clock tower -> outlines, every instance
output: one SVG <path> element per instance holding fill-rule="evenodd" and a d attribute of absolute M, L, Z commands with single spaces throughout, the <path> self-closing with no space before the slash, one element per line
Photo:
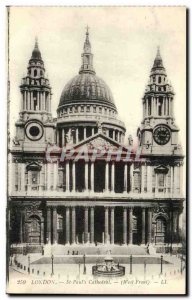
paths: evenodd
<path fill-rule="evenodd" d="M 161 154 L 175 154 L 173 153 L 179 154 L 181 150 L 178 144 L 178 132 L 179 130 L 175 123 L 173 108 L 174 98 L 174 92 L 172 87 L 167 77 L 166 71 L 164 67 L 159 48 L 158 48 L 156 57 L 154 61 L 152 69 L 151 69 L 149 81 L 146 87 L 143 99 L 142 98 L 143 110 L 143 121 L 141 122 L 141 126 L 138 130 L 138 137 L 144 153 Z"/>
<path fill-rule="evenodd" d="M 30 59 L 28 64 L 26 76 L 22 78 L 20 87 L 21 95 L 21 106 L 19 115 L 20 117 L 16 124 L 16 133 L 15 142 L 18 148 L 19 145 L 27 151 L 33 151 L 35 150 L 44 151 L 47 143 L 54 143 L 54 130 L 55 126 L 52 118 L 51 109 L 51 88 L 48 79 L 45 74 L 44 62 L 43 62 L 39 48 L 37 39 L 36 39 L 34 48 Z"/>

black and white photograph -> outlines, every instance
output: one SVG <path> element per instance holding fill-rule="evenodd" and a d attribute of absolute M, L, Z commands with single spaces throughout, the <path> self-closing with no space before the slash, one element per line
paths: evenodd
<path fill-rule="evenodd" d="M 7 294 L 124 295 L 186 295 L 186 228 L 186 29 L 187 7 L 115 7 L 9 6 L 7 10 L 7 83 L 8 87 L 7 102 L 8 141 L 7 148 Z"/>

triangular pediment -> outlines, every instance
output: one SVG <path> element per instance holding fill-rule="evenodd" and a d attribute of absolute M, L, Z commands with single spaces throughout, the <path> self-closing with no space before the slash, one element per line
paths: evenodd
<path fill-rule="evenodd" d="M 168 172 L 168 168 L 167 167 L 163 165 L 160 165 L 156 167 L 155 170 L 156 173 L 167 173 Z"/>
<path fill-rule="evenodd" d="M 127 150 L 127 148 L 126 148 L 120 144 L 108 137 L 100 133 L 95 135 L 94 135 L 79 143 L 74 146 L 74 149 L 77 150 L 83 149 L 89 151 L 87 152 L 93 151 L 96 149 L 100 149 L 100 150 L 104 149 L 106 151 L 117 151 L 121 148 L 122 150 L 126 152 Z"/>

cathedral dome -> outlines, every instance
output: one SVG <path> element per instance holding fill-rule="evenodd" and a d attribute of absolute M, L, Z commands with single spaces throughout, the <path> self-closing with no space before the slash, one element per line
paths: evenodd
<path fill-rule="evenodd" d="M 71 79 L 65 86 L 61 95 L 59 106 L 60 107 L 67 104 L 74 104 L 85 103 L 86 101 L 86 104 L 93 103 L 104 105 L 106 105 L 114 109 L 116 109 L 111 91 L 110 90 L 106 83 L 93 72 L 81 72 L 80 70 L 80 74 Z"/>
<path fill-rule="evenodd" d="M 82 62 L 80 70 L 78 75 L 73 78 L 68 82 L 64 88 L 60 98 L 60 102 L 57 110 L 63 109 L 64 106 L 80 104 L 85 105 L 90 104 L 102 106 L 105 106 L 117 112 L 117 110 L 113 98 L 112 94 L 109 88 L 105 82 L 100 78 L 96 74 L 93 65 L 93 55 L 91 52 L 91 45 L 89 39 L 89 33 L 87 29 L 86 37 L 84 45 L 83 52 L 81 56 L 82 58 Z"/>

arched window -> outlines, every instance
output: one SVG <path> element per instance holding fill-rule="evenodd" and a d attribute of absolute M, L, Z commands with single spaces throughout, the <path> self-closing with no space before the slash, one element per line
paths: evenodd
<path fill-rule="evenodd" d="M 34 73 L 34 77 L 38 76 L 37 75 L 37 70 L 35 68 Z"/>
<path fill-rule="evenodd" d="M 161 76 L 159 76 L 158 79 L 158 83 L 161 83 Z"/>

